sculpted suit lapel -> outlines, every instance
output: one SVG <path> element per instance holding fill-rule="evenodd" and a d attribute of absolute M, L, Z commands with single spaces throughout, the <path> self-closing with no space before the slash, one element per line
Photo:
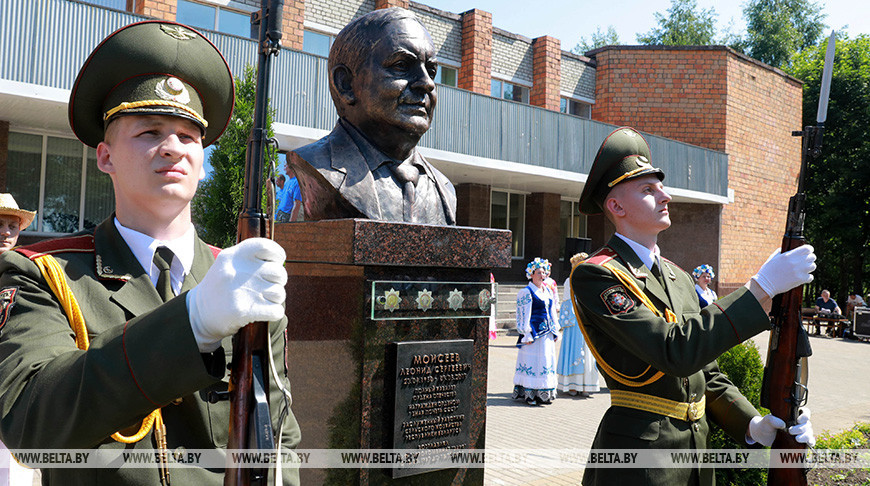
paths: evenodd
<path fill-rule="evenodd" d="M 362 154 L 353 140 L 339 122 L 330 135 L 329 150 L 332 170 L 344 175 L 338 188 L 339 192 L 352 202 L 363 212 L 372 219 L 382 219 L 379 198 L 374 183 L 374 179 Z"/>
<path fill-rule="evenodd" d="M 436 182 L 436 186 L 441 199 L 442 205 L 444 209 L 447 222 L 450 225 L 456 224 L 456 219 L 455 208 L 456 204 L 454 192 L 449 190 L 447 185 L 451 183 L 440 172 L 436 171 L 432 165 L 416 150 L 415 155 L 419 163 L 424 166 L 429 175 L 430 173 Z"/>
<path fill-rule="evenodd" d="M 633 250 L 620 238 L 614 235 L 608 243 L 608 246 L 618 253 L 621 260 L 626 266 L 638 285 L 647 295 L 655 300 L 660 304 L 669 308 L 674 309 L 667 291 L 652 274 L 650 269 L 644 264 Z M 663 270 L 664 274 L 664 280 L 669 281 L 668 270 Z"/>

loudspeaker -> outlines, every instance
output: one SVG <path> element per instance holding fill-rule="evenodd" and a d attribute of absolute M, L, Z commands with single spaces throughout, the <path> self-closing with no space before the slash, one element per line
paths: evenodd
<path fill-rule="evenodd" d="M 567 271 L 571 271 L 570 258 L 577 253 L 584 252 L 589 253 L 591 250 L 591 238 L 580 238 L 566 237 L 565 242 L 565 251 L 563 260 L 564 266 Z"/>
<path fill-rule="evenodd" d="M 870 338 L 870 308 L 866 307 L 855 307 L 853 315 L 853 334 L 856 336 L 866 338 Z"/>

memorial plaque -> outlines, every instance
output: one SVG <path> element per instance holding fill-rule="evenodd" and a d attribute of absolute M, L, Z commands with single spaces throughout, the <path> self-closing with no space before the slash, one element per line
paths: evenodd
<path fill-rule="evenodd" d="M 388 376 L 394 380 L 391 389 L 393 411 L 392 448 L 414 450 L 437 449 L 469 449 L 469 426 L 471 415 L 471 398 L 473 339 L 400 342 L 390 344 L 390 363 L 392 372 Z M 394 468 L 391 476 L 395 478 L 419 474 L 435 470 L 422 468 Z"/>

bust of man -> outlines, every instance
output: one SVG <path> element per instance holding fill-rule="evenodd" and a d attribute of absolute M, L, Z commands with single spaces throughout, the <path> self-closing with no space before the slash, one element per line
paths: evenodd
<path fill-rule="evenodd" d="M 298 149 L 288 156 L 288 165 L 296 174 L 302 194 L 306 220 L 331 219 L 352 217 L 442 225 L 455 225 L 456 197 L 453 185 L 416 150 L 417 143 L 431 125 L 437 100 L 434 80 L 437 68 L 433 43 L 429 34 L 413 13 L 400 7 L 375 11 L 358 18 L 346 26 L 335 38 L 328 62 L 330 92 L 340 118 L 332 132 L 318 141 Z"/>

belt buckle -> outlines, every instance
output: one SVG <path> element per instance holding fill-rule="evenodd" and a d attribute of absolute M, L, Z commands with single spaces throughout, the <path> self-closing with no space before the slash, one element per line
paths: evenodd
<path fill-rule="evenodd" d="M 704 415 L 704 411 L 701 406 L 701 402 L 692 402 L 688 404 L 687 417 L 690 421 L 696 421 L 700 419 Z"/>

